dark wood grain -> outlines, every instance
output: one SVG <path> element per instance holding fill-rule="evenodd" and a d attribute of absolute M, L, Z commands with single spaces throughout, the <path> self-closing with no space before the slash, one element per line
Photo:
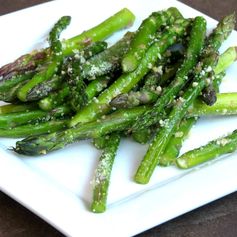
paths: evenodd
<path fill-rule="evenodd" d="M 237 192 L 234 193 L 212 203 L 204 206 L 170 221 L 138 235 L 136 237 L 153 237 L 157 236 L 162 237 L 237 237 Z M 44 221 L 0 191 L 0 237 L 63 237 L 63 235 Z M 227 0 L 223 1 L 219 0 L 183 0 L 181 1 L 192 7 L 197 9 L 218 20 L 223 16 L 235 10 L 237 13 L 237 4 L 236 0 Z M 0 0 L 0 15 L 28 7 L 48 1 L 42 0 Z"/>

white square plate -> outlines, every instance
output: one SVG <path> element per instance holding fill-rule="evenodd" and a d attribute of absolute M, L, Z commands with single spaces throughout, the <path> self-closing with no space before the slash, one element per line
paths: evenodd
<path fill-rule="evenodd" d="M 15 144 L 15 139 L 0 139 L 0 189 L 5 192 L 57 228 L 68 236 L 132 236 L 207 203 L 237 190 L 237 174 L 236 170 L 237 164 L 236 154 L 229 155 L 228 158 L 223 158 L 194 170 L 181 171 L 173 167 L 163 168 L 157 168 L 148 185 L 137 185 L 132 179 L 135 171 L 146 150 L 146 146 L 139 145 L 127 139 L 122 141 L 118 153 L 113 170 L 108 200 L 108 211 L 103 214 L 93 214 L 88 209 L 91 198 L 91 188 L 90 184 L 99 154 L 89 141 L 83 141 L 42 157 L 28 157 L 18 156 L 7 149 Z M 124 7 L 129 8 L 137 17 L 135 24 L 130 30 L 135 30 L 144 18 L 154 11 L 174 6 L 180 10 L 185 17 L 192 17 L 203 14 L 183 4 L 173 0 L 148 0 L 144 1 L 128 0 L 113 1 L 105 0 L 95 1 L 91 0 L 81 1 L 58 0 L 0 17 L 1 40 L 0 45 L 0 65 L 4 65 L 19 56 L 35 48 L 44 47 L 47 35 L 53 24 L 63 15 L 72 15 L 72 23 L 63 34 L 64 39 L 70 37 L 99 23 Z M 185 151 L 205 143 L 209 140 L 236 129 L 237 120 L 236 116 L 202 119 L 197 123 L 183 149 Z M 221 91 L 237 91 L 237 67 L 236 63 L 228 69 L 226 78 L 221 87 Z M 221 52 L 231 45 L 237 45 L 237 33 L 233 32 L 229 38 L 222 46 Z M 124 34 L 125 30 L 116 34 L 108 40 L 112 44 Z M 216 25 L 216 21 L 206 16 L 209 31 Z"/>

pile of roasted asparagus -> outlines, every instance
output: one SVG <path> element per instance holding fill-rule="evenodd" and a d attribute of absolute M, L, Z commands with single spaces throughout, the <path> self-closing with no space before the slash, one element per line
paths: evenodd
<path fill-rule="evenodd" d="M 64 147 L 69 144 L 79 140 L 92 138 L 95 146 L 103 151 L 94 178 L 94 189 L 91 210 L 95 212 L 105 212 L 109 181 L 113 164 L 121 137 L 130 135 L 134 140 L 143 144 L 149 144 L 148 150 L 137 171 L 134 178 L 135 182 L 143 184 L 148 183 L 155 168 L 159 165 L 165 166 L 174 165 L 183 169 L 189 168 L 214 158 L 222 154 L 234 151 L 237 147 L 237 132 L 216 140 L 203 147 L 186 153 L 178 157 L 182 144 L 193 125 L 200 116 L 237 114 L 237 93 L 218 94 L 218 89 L 225 74 L 225 70 L 237 59 L 237 47 L 231 47 L 219 56 L 218 50 L 224 41 L 235 27 L 235 14 L 224 17 L 210 35 L 206 37 L 206 20 L 199 16 L 192 19 L 185 19 L 176 7 L 161 11 L 154 12 L 143 21 L 136 32 L 127 32 L 124 37 L 109 48 L 104 40 L 112 34 L 117 31 L 131 25 L 136 17 L 127 9 L 123 9 L 97 26 L 79 35 L 67 40 L 59 41 L 60 33 L 70 24 L 70 16 L 61 17 L 51 31 L 48 38 L 49 44 L 48 48 L 30 53 L 22 56 L 15 61 L 0 68 L 0 99 L 9 103 L 0 107 L 0 137 L 27 137 L 17 142 L 14 151 L 20 154 L 31 156 L 44 154 Z"/>

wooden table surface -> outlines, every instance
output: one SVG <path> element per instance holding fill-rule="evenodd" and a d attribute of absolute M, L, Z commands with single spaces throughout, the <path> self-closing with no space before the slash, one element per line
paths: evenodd
<path fill-rule="evenodd" d="M 232 194 L 181 216 L 170 221 L 138 235 L 136 237 L 152 237 L 156 236 L 163 237 L 237 237 L 237 192 Z M 0 237 L 62 237 L 64 236 L 44 221 L 0 191 Z M 182 0 L 181 2 L 185 3 L 197 9 L 218 20 L 223 16 L 235 10 L 237 13 L 237 0 Z M 48 1 L 44 0 L 0 0 L 0 15 L 21 9 Z"/>

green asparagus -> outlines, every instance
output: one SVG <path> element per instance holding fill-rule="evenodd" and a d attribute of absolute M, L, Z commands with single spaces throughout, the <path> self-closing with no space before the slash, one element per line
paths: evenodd
<path fill-rule="evenodd" d="M 90 138 L 97 138 L 114 132 L 115 131 L 122 131 L 129 128 L 137 117 L 139 115 L 144 112 L 148 108 L 140 106 L 142 107 L 138 107 L 124 110 L 117 111 L 99 120 L 88 123 L 71 128 L 64 131 L 35 137 L 29 137 L 23 140 L 16 143 L 16 148 L 14 148 L 14 151 L 21 154 L 30 155 L 36 155 L 47 154 L 48 152 L 56 150 L 64 147 L 67 145 L 79 140 Z"/>
<path fill-rule="evenodd" d="M 145 83 L 143 87 L 138 91 L 132 91 L 128 93 L 121 94 L 114 98 L 110 103 L 111 106 L 117 108 L 125 108 L 132 107 L 145 104 L 150 104 L 156 102 L 158 98 L 162 91 L 162 87 L 174 76 L 178 69 L 180 65 L 179 61 L 171 66 L 169 66 L 165 67 L 164 72 L 157 72 L 156 70 L 160 70 L 156 68 L 155 67 L 155 71 L 148 74 L 145 78 Z"/>
<path fill-rule="evenodd" d="M 174 44 L 179 38 L 183 36 L 186 31 L 187 26 L 189 25 L 189 21 L 185 20 L 178 20 L 174 26 L 170 27 L 161 37 L 159 41 L 155 42 L 149 49 L 136 70 L 128 74 L 124 74 L 119 78 L 107 89 L 98 97 L 96 101 L 90 103 L 86 106 L 78 113 L 73 117 L 69 124 L 70 128 L 76 125 L 76 124 L 88 122 L 96 119 L 102 115 L 108 113 L 111 109 L 109 104 L 111 100 L 120 94 L 129 92 L 148 72 L 150 67 L 151 69 L 158 59 L 161 54 L 166 51 L 169 46 Z"/>
<path fill-rule="evenodd" d="M 139 166 L 134 178 L 137 183 L 144 184 L 148 183 L 161 157 L 164 152 L 167 145 L 173 133 L 184 116 L 188 108 L 193 102 L 200 93 L 205 86 L 206 82 L 207 75 L 205 72 L 203 76 L 199 75 L 194 78 L 196 83 L 194 88 L 192 84 L 187 90 L 182 97 L 180 97 L 175 107 L 174 106 L 166 120 L 160 120 L 160 124 L 162 127 L 157 134 L 151 143 L 146 154 L 143 159 Z M 209 65 L 213 66 L 217 60 L 215 55 L 209 58 L 208 63 L 203 67 L 203 71 L 206 71 Z"/>
<path fill-rule="evenodd" d="M 175 160 L 178 156 L 183 143 L 192 127 L 192 126 L 198 118 L 198 113 L 200 116 L 201 112 L 197 112 L 195 117 L 195 113 L 192 114 L 195 118 L 184 119 L 177 130 L 171 138 L 165 150 L 165 151 L 161 157 L 159 163 L 159 165 L 163 166 L 167 166 L 174 162 Z M 211 112 L 211 110 L 212 110 L 214 105 L 210 106 L 203 100 L 203 89 L 202 92 L 202 97 L 194 101 L 195 105 L 191 105 L 188 110 L 188 112 L 194 109 L 194 110 L 198 108 L 198 104 L 202 104 L 202 110 L 201 108 L 202 113 L 205 109 L 206 111 L 205 115 L 210 115 L 215 113 Z M 215 78 L 213 82 L 216 80 L 221 81 L 219 78 L 223 78 L 225 74 L 226 73 L 221 73 L 217 75 L 214 75 Z M 222 107 L 219 104 L 214 104 L 217 106 L 214 106 L 214 108 L 218 107 L 218 110 Z M 215 98 L 215 103 L 216 103 L 217 99 L 217 95 L 216 92 L 214 96 L 213 95 L 211 96 Z M 206 90 L 211 92 L 211 88 L 209 86 L 205 88 Z M 231 112 L 231 108 L 230 111 L 228 108 L 228 114 L 232 113 Z M 219 114 L 221 114 L 221 111 L 218 111 L 218 115 Z M 209 101 L 211 97 L 209 94 Z M 207 109 L 206 108 L 206 107 L 211 107 Z M 214 90 L 217 91 L 217 89 Z"/>
<path fill-rule="evenodd" d="M 165 106 L 172 102 L 173 100 L 184 86 L 188 80 L 188 76 L 191 69 L 192 70 L 196 64 L 198 60 L 199 55 L 203 47 L 206 31 L 206 22 L 204 18 L 200 17 L 196 17 L 193 23 L 192 29 L 190 35 L 190 39 L 188 43 L 188 46 L 183 63 L 177 72 L 175 78 L 168 87 L 164 88 L 163 92 L 157 101 L 154 105 L 152 111 L 144 114 L 141 118 L 136 121 L 133 127 L 134 130 L 144 129 L 156 123 L 160 120 L 159 118 L 163 115 Z"/>
<path fill-rule="evenodd" d="M 51 50 L 54 54 L 60 54 L 62 50 L 62 46 L 60 41 L 59 40 L 60 35 L 63 30 L 69 25 L 71 21 L 71 17 L 69 16 L 63 16 L 58 20 L 52 29 L 49 34 L 49 42 Z"/>
<path fill-rule="evenodd" d="M 204 115 L 219 115 L 227 113 L 229 116 L 232 112 L 231 111 L 233 108 L 233 115 L 234 113 L 234 94 L 216 94 L 219 90 L 219 86 L 225 74 L 224 72 L 237 58 L 236 47 L 229 47 L 224 53 L 220 55 L 218 62 L 214 69 L 214 73 L 215 73 L 213 82 L 212 86 L 215 91 L 215 102 L 214 106 L 208 106 L 203 103 L 203 98 L 195 101 L 193 105 L 189 107 L 188 112 L 192 114 L 192 116 L 196 117 Z M 195 121 L 191 118 L 192 119 L 186 119 L 181 122 L 181 128 L 175 132 L 179 134 L 179 130 L 183 128 L 184 130 L 184 137 L 180 138 L 172 137 L 169 142 L 164 153 L 161 157 L 159 164 L 164 166 L 168 165 L 177 158 L 186 134 L 188 134 L 192 127 L 192 123 Z M 210 86 L 206 87 L 207 93 L 210 89 Z M 203 90 L 202 92 L 202 98 L 203 96 Z"/>
<path fill-rule="evenodd" d="M 63 78 L 59 75 L 54 75 L 52 78 L 39 84 L 30 90 L 27 96 L 30 101 L 36 101 L 47 96 L 48 95 L 53 91 L 57 90 L 62 84 L 63 82 Z"/>
<path fill-rule="evenodd" d="M 22 101 L 28 101 L 28 94 L 32 88 L 36 86 L 42 82 L 50 79 L 59 69 L 62 62 L 62 57 L 66 55 L 70 55 L 76 48 L 78 50 L 85 46 L 85 43 L 97 41 L 102 40 L 110 35 L 115 32 L 124 27 L 129 23 L 130 25 L 134 20 L 134 16 L 128 9 L 124 9 L 119 12 L 97 26 L 89 30 L 84 32 L 80 35 L 68 40 L 68 41 L 62 43 L 62 53 L 57 55 L 57 57 L 54 56 L 52 59 L 48 60 L 46 67 L 43 67 L 28 83 L 18 90 L 18 98 Z M 75 44 L 76 41 L 76 46 Z"/>
<path fill-rule="evenodd" d="M 218 46 L 225 40 L 234 28 L 235 19 L 234 14 L 226 17 L 219 23 L 217 27 L 213 32 L 207 43 L 207 46 L 204 50 L 202 57 L 202 61 L 198 65 L 196 69 L 196 74 L 194 79 L 195 87 L 192 83 L 182 97 L 180 97 L 177 104 L 171 111 L 166 121 L 167 122 L 161 129 L 157 134 L 151 144 L 135 175 L 135 181 L 138 183 L 144 184 L 148 183 L 151 177 L 153 172 L 159 161 L 160 157 L 163 153 L 171 137 L 172 133 L 180 122 L 186 113 L 188 108 L 194 101 L 200 93 L 203 88 L 207 85 L 206 79 L 210 73 L 209 69 L 213 70 L 214 66 L 216 66 L 218 58 L 217 55 Z"/>
<path fill-rule="evenodd" d="M 102 40 L 107 38 L 114 33 L 128 26 L 132 25 L 135 19 L 134 15 L 131 11 L 126 8 L 124 8 L 98 25 L 86 31 L 79 35 L 67 40 L 63 42 L 63 54 L 66 56 L 72 54 L 73 50 L 76 49 L 81 49 L 79 48 L 84 46 L 79 44 L 87 44 L 93 42 Z"/>
<path fill-rule="evenodd" d="M 93 139 L 93 144 L 96 148 L 101 150 L 106 147 L 107 141 L 110 136 L 106 135 L 107 136 L 104 136 L 96 138 Z"/>
<path fill-rule="evenodd" d="M 66 100 L 70 93 L 69 87 L 65 84 L 64 84 L 62 89 L 58 91 L 52 93 L 51 92 L 49 96 L 44 98 L 39 101 L 39 106 L 42 110 L 49 111 L 53 109 L 66 102 Z M 85 92 L 87 96 L 88 100 L 91 100 L 93 97 L 98 95 L 102 90 L 106 88 L 113 78 L 113 75 L 108 75 L 106 76 L 102 76 L 99 78 L 89 83 L 85 89 Z"/>
<path fill-rule="evenodd" d="M 13 113 L 18 112 L 23 112 L 32 110 L 37 108 L 37 104 L 33 103 L 30 103 L 26 104 L 8 104 L 0 106 L 0 115 L 3 114 Z"/>
<path fill-rule="evenodd" d="M 21 80 L 24 78 L 20 74 L 25 74 L 29 72 L 34 72 L 36 68 L 40 66 L 43 72 L 37 74 L 36 78 L 28 84 L 18 93 L 21 100 L 24 101 L 28 100 L 28 96 L 31 101 L 36 99 L 27 94 L 28 93 L 34 94 L 31 90 L 38 91 L 37 87 L 42 88 L 39 83 L 43 81 L 51 78 L 54 74 L 58 64 L 54 61 L 48 65 L 47 61 L 52 61 L 47 58 L 51 53 L 50 48 L 46 48 L 46 49 L 38 51 L 33 51 L 32 53 L 24 55 L 19 58 L 12 63 L 10 63 L 0 68 L 0 88 L 6 88 L 5 83 L 17 85 L 19 80 Z M 72 55 L 74 50 L 78 50 L 82 48 L 92 42 L 98 41 L 108 37 L 108 36 L 121 29 L 125 27 L 133 24 L 135 17 L 128 9 L 124 8 L 103 22 L 87 31 L 85 31 L 81 34 L 70 39 L 66 40 L 62 42 L 62 57 L 64 57 Z M 3 96 L 0 95 L 1 98 L 7 98 L 9 102 L 11 98 L 3 94 Z M 42 64 L 46 65 L 42 69 L 42 65 Z M 43 90 L 38 94 L 43 94 Z M 44 87 L 48 87 L 46 84 Z M 18 89 L 21 87 L 17 87 L 17 91 Z M 15 96 L 12 98 L 15 99 Z"/>
<path fill-rule="evenodd" d="M 180 64 L 178 61 L 172 68 L 167 67 L 167 73 L 166 70 L 157 82 L 157 77 L 154 77 L 155 80 L 151 82 L 157 85 L 155 88 L 153 84 L 148 83 L 139 91 L 119 95 L 113 99 L 110 103 L 110 105 L 116 108 L 121 108 L 132 107 L 144 104 L 150 104 L 155 102 L 158 98 L 160 93 L 159 93 L 162 89 L 162 84 L 175 74 L 176 71 Z M 229 47 L 225 52 L 220 55 L 218 62 L 214 69 L 215 77 L 213 81 L 213 85 L 216 92 L 218 92 L 218 88 L 224 76 L 224 72 L 233 62 L 237 60 L 237 47 Z M 148 81 L 153 79 L 153 72 L 147 79 Z M 158 86 L 160 83 L 160 87 Z M 203 95 L 203 90 L 202 93 Z"/>
<path fill-rule="evenodd" d="M 235 61 L 237 61 L 237 47 L 229 47 L 221 56 L 218 61 L 218 63 L 214 69 L 214 73 L 217 75 L 222 72 L 223 72 L 223 68 L 227 68 Z"/>
<path fill-rule="evenodd" d="M 98 165 L 96 169 L 93 181 L 93 200 L 91 206 L 91 211 L 97 213 L 101 213 L 105 211 L 106 209 L 107 198 L 108 194 L 108 190 L 110 182 L 110 178 L 114 161 L 116 154 L 120 141 L 120 135 L 116 134 L 112 134 L 105 137 L 106 141 L 106 144 L 103 149 L 101 157 L 100 157 Z"/>
<path fill-rule="evenodd" d="M 39 107 L 43 110 L 45 111 L 49 111 L 64 103 L 66 98 L 67 98 L 70 92 L 69 88 L 66 84 L 61 90 L 54 92 L 50 93 L 50 95 L 44 98 L 39 101 Z"/>
<path fill-rule="evenodd" d="M 142 22 L 138 30 L 135 35 L 134 39 L 133 39 L 129 50 L 122 60 L 122 67 L 124 72 L 131 72 L 135 70 L 143 57 L 144 57 L 146 51 L 150 46 L 153 42 L 156 36 L 155 33 L 163 26 L 165 26 L 173 24 L 175 20 L 176 20 L 183 17 L 182 16 L 178 9 L 171 7 L 166 11 L 154 12 L 147 18 Z"/>
<path fill-rule="evenodd" d="M 80 70 L 81 72 L 81 76 L 89 80 L 93 80 L 97 78 L 99 76 L 105 75 L 112 72 L 117 71 L 120 69 L 121 60 L 123 55 L 127 52 L 130 46 L 130 43 L 133 37 L 134 37 L 134 33 L 131 32 L 127 32 L 122 39 L 117 42 L 106 50 L 88 60 L 85 64 L 81 66 Z"/>
<path fill-rule="evenodd" d="M 176 8 L 170 8 L 165 11 L 155 12 L 145 19 L 137 31 L 133 33 L 129 32 L 119 41 L 107 49 L 107 43 L 98 41 L 106 38 L 114 32 L 134 22 L 134 16 L 129 10 L 124 9 L 97 26 L 69 40 L 59 40 L 60 34 L 70 22 L 71 17 L 61 17 L 49 34 L 49 47 L 20 57 L 14 62 L 0 68 L 0 98 L 13 104 L 0 106 L 0 137 L 7 137 L 12 138 L 27 137 L 17 143 L 12 150 L 17 153 L 29 156 L 43 155 L 62 148 L 74 142 L 85 139 L 94 139 L 94 145 L 102 151 L 93 181 L 93 198 L 90 210 L 97 213 L 105 212 L 112 168 L 122 134 L 130 137 L 143 144 L 151 142 L 147 152 L 138 169 L 134 178 L 137 183 L 144 184 L 148 183 L 156 166 L 160 165 L 164 166 L 174 164 L 179 168 L 186 169 L 210 160 L 237 149 L 237 130 L 225 137 L 212 141 L 207 145 L 184 154 L 177 158 L 183 142 L 195 121 L 201 116 L 226 115 L 237 114 L 237 93 L 219 93 L 219 86 L 225 74 L 225 69 L 237 59 L 237 47 L 232 47 L 219 57 L 218 50 L 222 43 L 228 36 L 234 27 L 235 21 L 233 14 L 224 18 L 205 41 L 206 25 L 204 18 L 184 19 Z M 182 55 L 173 53 L 175 47 L 183 51 Z"/>
<path fill-rule="evenodd" d="M 30 80 L 18 90 L 17 95 L 20 100 L 24 102 L 30 100 L 29 96 L 28 98 L 28 93 L 30 92 L 33 87 L 37 86 L 40 82 L 48 80 L 52 78 L 57 72 L 61 66 L 63 58 L 62 48 L 62 44 L 59 40 L 59 37 L 61 33 L 70 23 L 71 18 L 67 16 L 63 16 L 65 17 L 60 18 L 56 24 L 54 26 L 49 35 L 49 42 L 51 46 L 51 55 L 49 55 L 47 61 L 46 65 L 42 66 L 39 70 L 33 77 L 31 80 Z"/>
<path fill-rule="evenodd" d="M 41 122 L 30 124 L 22 125 L 17 127 L 2 129 L 4 128 L 0 128 L 0 137 L 17 138 L 21 138 L 29 136 L 36 136 L 40 135 L 54 132 L 62 130 L 66 127 L 67 121 L 68 120 L 53 120 L 51 121 Z"/>
<path fill-rule="evenodd" d="M 13 87 L 17 86 L 18 84 L 28 80 L 31 79 L 34 73 L 30 71 L 27 72 L 19 74 L 15 73 L 9 74 L 6 76 L 1 80 L 0 81 L 0 93 L 5 92 L 9 90 Z M 0 96 L 0 98 L 2 101 L 3 99 Z"/>
<path fill-rule="evenodd" d="M 70 72 L 68 72 L 67 83 L 70 92 L 69 95 L 69 102 L 71 106 L 74 111 L 78 111 L 88 103 L 88 97 L 85 91 L 86 85 L 85 81 L 84 80 L 80 75 L 80 62 L 76 61 L 77 60 L 72 60 L 69 67 L 70 67 Z"/>
<path fill-rule="evenodd" d="M 71 57 L 67 58 L 62 66 L 62 69 L 61 74 L 63 75 L 55 75 L 49 80 L 44 81 L 35 86 L 29 91 L 27 96 L 29 101 L 33 101 L 41 99 L 45 97 L 51 93 L 51 92 L 56 90 L 60 88 L 63 82 L 66 80 L 67 76 L 67 72 L 72 70 L 70 66 L 70 63 L 72 59 Z M 79 62 L 84 63 L 84 61 L 92 56 L 97 54 L 102 51 L 107 47 L 107 43 L 103 41 L 99 41 L 92 43 L 87 46 L 82 50 L 78 51 L 79 50 L 74 50 L 75 53 L 74 58 Z"/>
<path fill-rule="evenodd" d="M 237 130 L 235 130 L 229 135 L 213 140 L 206 145 L 202 146 L 198 148 L 187 152 L 182 155 L 176 160 L 176 164 L 179 168 L 184 169 L 192 168 L 193 167 L 221 156 L 221 155 L 233 152 L 237 149 Z"/>
<path fill-rule="evenodd" d="M 16 148 L 16 152 L 19 151 L 20 153 L 32 155 L 38 155 L 50 152 L 54 150 L 60 149 L 71 143 L 75 142 L 79 140 L 90 138 L 97 138 L 113 132 L 119 131 L 130 130 L 132 125 L 136 119 L 140 116 L 145 112 L 151 110 L 151 106 L 140 106 L 136 107 L 118 110 L 104 117 L 99 120 L 88 123 L 71 128 L 59 133 L 52 133 L 47 136 L 33 137 L 30 139 L 26 138 L 25 140 L 17 142 Z M 226 115 L 237 114 L 237 93 L 226 93 L 224 94 L 218 94 L 217 98 L 217 102 L 212 106 L 208 106 L 199 101 L 199 103 L 195 102 L 192 106 L 192 109 L 189 110 L 186 116 L 189 117 L 205 116 L 222 115 Z"/>
<path fill-rule="evenodd" d="M 217 94 L 217 100 L 215 104 L 211 106 L 206 105 L 202 100 L 195 100 L 193 104 L 189 107 L 187 113 L 188 111 L 187 117 L 195 116 L 195 117 L 199 116 L 203 116 L 203 115 L 207 116 L 222 115 L 228 115 L 235 114 L 236 110 L 236 100 L 237 98 L 236 93 L 219 93 L 221 94 Z"/>
<path fill-rule="evenodd" d="M 184 141 L 188 135 L 190 130 L 195 123 L 196 122 L 196 118 L 194 117 L 190 117 L 192 118 L 186 118 L 183 120 L 181 122 L 178 128 L 175 133 L 172 137 L 168 143 L 166 148 L 163 154 L 161 156 L 158 165 L 163 166 L 168 166 L 174 162 L 178 156 L 181 148 Z"/>
<path fill-rule="evenodd" d="M 0 115 L 0 128 L 4 128 L 5 129 L 10 128 L 29 123 L 36 124 L 40 121 L 48 121 L 53 119 L 62 117 L 70 113 L 71 113 L 71 111 L 68 107 L 64 106 L 61 106 L 49 112 L 47 112 L 40 110 L 31 110 L 22 112 L 18 112 L 3 114 Z"/>
<path fill-rule="evenodd" d="M 46 81 L 52 78 L 57 71 L 58 71 L 61 66 L 61 57 L 53 57 L 47 64 L 42 67 L 38 73 L 34 75 L 32 79 L 19 89 L 17 95 L 20 100 L 24 102 L 27 101 L 31 100 L 29 96 L 27 95 L 30 93 L 31 89 L 35 87 L 41 83 L 41 82 Z"/>
<path fill-rule="evenodd" d="M 156 130 L 158 128 L 150 128 L 146 129 L 142 129 L 138 131 L 132 132 L 132 138 L 137 142 L 141 144 L 146 144 L 151 140 L 152 136 Z"/>
<path fill-rule="evenodd" d="M 1 92 L 0 93 L 0 99 L 5 102 L 11 103 L 15 103 L 19 102 L 18 97 L 17 99 L 17 95 L 19 88 L 20 88 L 25 85 L 25 83 L 28 81 L 24 81 L 20 82 L 15 85 L 7 90 L 5 90 Z"/>
<path fill-rule="evenodd" d="M 213 105 L 216 101 L 216 93 L 220 90 L 218 89 L 224 75 L 220 76 L 218 76 L 212 81 L 210 83 L 202 92 L 202 94 L 201 96 L 204 102 L 208 105 Z M 230 64 L 229 62 L 237 60 L 237 47 L 230 47 L 223 53 L 221 58 L 219 59 L 218 64 L 215 68 L 214 71 L 216 75 L 220 74 L 223 70 L 221 69 L 226 68 L 231 65 Z"/>

